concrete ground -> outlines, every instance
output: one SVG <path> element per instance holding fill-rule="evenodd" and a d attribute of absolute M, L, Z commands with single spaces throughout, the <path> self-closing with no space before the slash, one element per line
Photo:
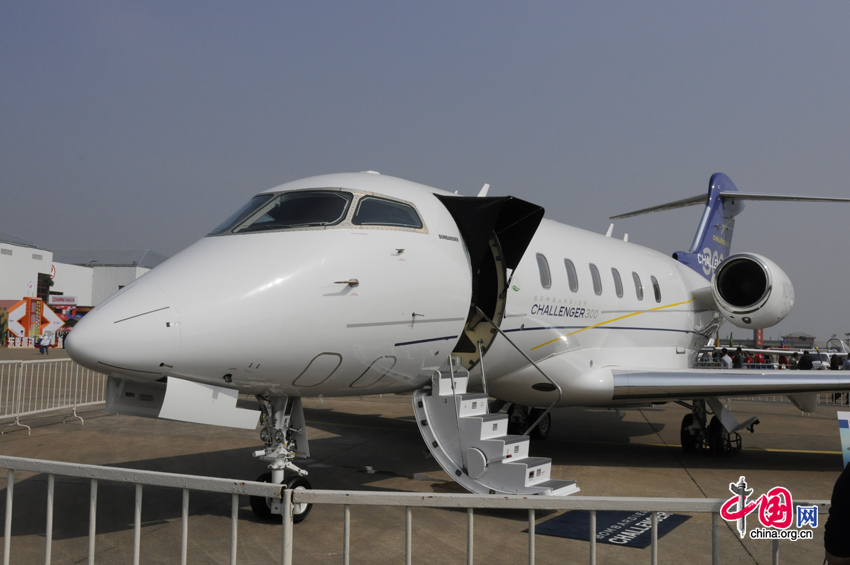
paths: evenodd
<path fill-rule="evenodd" d="M 733 412 L 741 419 L 755 414 L 762 420 L 755 434 L 745 434 L 742 453 L 718 458 L 685 454 L 678 445 L 679 424 L 686 410 L 676 405 L 622 411 L 570 409 L 554 410 L 552 436 L 532 443 L 532 455 L 553 458 L 553 478 L 576 479 L 583 495 L 728 498 L 728 485 L 744 475 L 757 496 L 775 486 L 787 487 L 796 499 L 828 499 L 842 466 L 835 407 L 822 407 L 818 413 L 803 416 L 789 404 L 733 401 Z M 113 415 L 96 408 L 82 413 L 86 424 L 62 423 L 61 414 L 25 421 L 34 428 L 30 437 L 20 428 L 8 428 L 0 438 L 0 453 L 5 455 L 229 478 L 255 479 L 265 468 L 249 454 L 260 445 L 256 432 Z M 414 422 L 409 395 L 345 399 L 305 400 L 312 458 L 302 463 L 314 488 L 369 491 L 462 492 L 429 456 Z M 404 508 L 352 507 L 351 563 L 404 562 Z M 413 509 L 414 563 L 466 563 L 466 514 L 461 510 Z M 46 476 L 21 473 L 16 477 L 11 548 L 12 564 L 44 561 Z M 110 482 L 99 485 L 97 563 L 127 563 L 132 561 L 134 487 Z M 190 504 L 189 563 L 229 563 L 230 495 L 193 493 Z M 145 487 L 141 553 L 143 563 L 179 562 L 181 499 L 180 491 Z M 53 563 L 84 563 L 87 557 L 88 481 L 58 478 L 56 487 Z M 527 560 L 526 511 L 482 511 L 475 514 L 475 562 L 521 563 Z M 294 527 L 295 563 L 341 563 L 343 508 L 316 505 L 308 519 Z M 659 563 L 710 564 L 710 516 L 696 515 L 659 541 Z M 279 557 L 281 526 L 257 521 L 245 496 L 240 509 L 238 563 L 272 563 Z M 740 540 L 732 525 L 721 522 L 721 563 L 770 563 L 770 541 Z M 537 563 L 586 562 L 588 542 L 537 535 Z M 780 542 L 781 563 L 822 563 L 823 515 L 813 541 Z M 598 563 L 650 562 L 650 551 L 599 544 Z M 538 524 L 559 514 L 538 512 Z"/>
<path fill-rule="evenodd" d="M 17 360 L 28 361 L 37 360 L 64 359 L 69 357 L 65 349 L 61 348 L 50 348 L 49 353 L 44 354 L 40 354 L 38 348 L 12 348 L 0 347 L 0 361 L 8 361 Z"/>

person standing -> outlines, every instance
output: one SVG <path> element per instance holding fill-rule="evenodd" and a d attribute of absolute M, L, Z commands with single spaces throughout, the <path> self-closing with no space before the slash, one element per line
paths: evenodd
<path fill-rule="evenodd" d="M 742 350 L 740 346 L 736 350 L 735 355 L 733 359 L 733 368 L 739 369 L 743 367 L 744 359 L 744 355 Z"/>
<path fill-rule="evenodd" d="M 798 370 L 799 358 L 798 353 L 794 352 L 791 357 L 790 364 L 790 369 L 794 370 Z"/>
<path fill-rule="evenodd" d="M 808 351 L 806 349 L 803 354 L 798 363 L 798 370 L 813 370 L 813 363 Z"/>
<path fill-rule="evenodd" d="M 723 369 L 729 369 L 733 368 L 733 359 L 729 356 L 727 348 L 722 348 L 722 356 L 720 360 L 722 370 Z"/>
<path fill-rule="evenodd" d="M 825 561 L 831 565 L 850 565 L 850 537 L 846 536 L 850 528 L 850 463 L 841 474 L 835 484 L 832 495 L 828 519 L 824 527 Z"/>
<path fill-rule="evenodd" d="M 843 363 L 843 370 L 850 370 L 850 355 L 848 355 L 845 359 Z"/>

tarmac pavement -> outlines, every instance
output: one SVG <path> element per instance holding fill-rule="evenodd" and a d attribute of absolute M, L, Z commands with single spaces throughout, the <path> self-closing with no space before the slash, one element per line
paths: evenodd
<path fill-rule="evenodd" d="M 820 407 L 819 412 L 805 416 L 788 403 L 732 401 L 732 408 L 739 421 L 756 414 L 762 422 L 753 434 L 743 435 L 744 450 L 736 455 L 713 457 L 684 453 L 679 446 L 679 424 L 686 410 L 676 404 L 622 411 L 594 409 L 561 409 L 553 411 L 553 432 L 547 440 L 532 440 L 531 455 L 553 458 L 552 478 L 576 480 L 581 490 L 578 495 L 696 498 L 729 498 L 728 486 L 743 474 L 757 496 L 775 486 L 787 487 L 796 499 L 828 499 L 843 465 L 835 407 Z M 28 420 L 33 435 L 20 428 L 7 428 L 0 438 L 0 453 L 5 455 L 199 475 L 253 480 L 266 469 L 250 453 L 261 445 L 256 432 L 107 414 L 96 407 L 80 413 L 86 422 L 61 424 L 64 413 Z M 414 421 L 409 395 L 337 399 L 304 399 L 312 458 L 297 463 L 307 469 L 313 488 L 345 490 L 432 492 L 464 492 L 429 456 Z M 351 563 L 404 563 L 404 508 L 351 507 Z M 175 489 L 145 487 L 142 514 L 141 559 L 143 563 L 179 562 L 181 533 L 181 493 Z M 418 563 L 466 563 L 466 512 L 415 507 L 413 511 L 413 562 Z M 15 487 L 11 551 L 12 563 L 44 562 L 46 475 L 18 472 Z M 191 493 L 188 554 L 190 563 L 229 563 L 230 550 L 230 495 Z M 101 482 L 98 496 L 97 563 L 132 562 L 134 486 Z M 53 563 L 86 563 L 89 481 L 57 477 L 53 551 Z M 475 513 L 475 563 L 522 563 L 527 561 L 527 511 L 481 511 Z M 294 527 L 294 563 L 342 563 L 343 509 L 337 506 L 315 506 L 307 519 Z M 659 541 L 659 563 L 710 564 L 711 516 L 699 513 Z M 245 496 L 240 507 L 238 563 L 273 563 L 279 560 L 282 527 L 255 519 Z M 771 563 L 771 541 L 741 540 L 732 524 L 720 523 L 721 563 Z M 537 563 L 587 562 L 589 542 L 537 535 L 536 544 Z M 781 563 L 822 563 L 824 515 L 812 541 L 780 542 Z M 649 563 L 650 551 L 598 544 L 598 563 Z M 537 512 L 538 525 L 560 512 Z M 53 350 L 51 359 L 65 351 Z M 5 478 L 0 496 L 5 500 Z M 758 522 L 751 514 L 750 527 Z"/>

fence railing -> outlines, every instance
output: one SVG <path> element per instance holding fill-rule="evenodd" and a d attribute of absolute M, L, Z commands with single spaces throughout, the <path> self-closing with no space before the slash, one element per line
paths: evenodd
<path fill-rule="evenodd" d="M 81 366 L 70 359 L 58 359 L 56 360 L 18 361 L 0 362 L 0 419 L 14 418 L 14 422 L 6 422 L 0 429 L 0 434 L 4 433 L 6 427 L 11 426 L 25 427 L 31 433 L 31 428 L 19 420 L 22 417 L 63 409 L 72 409 L 72 414 L 68 416 L 84 421 L 77 413 L 77 408 L 105 402 L 105 387 L 107 376 Z"/>
<path fill-rule="evenodd" d="M 0 467 L 8 470 L 5 513 L 3 565 L 9 565 L 11 553 L 15 471 L 27 471 L 47 474 L 47 502 L 45 532 L 45 564 L 51 563 L 52 544 L 55 476 L 85 478 L 90 480 L 88 547 L 88 564 L 95 563 L 98 485 L 101 480 L 135 484 L 134 540 L 133 551 L 133 564 L 138 565 L 140 558 L 141 521 L 144 486 L 170 487 L 182 490 L 182 530 L 181 563 L 187 564 L 189 493 L 193 491 L 223 493 L 231 495 L 231 563 L 236 564 L 239 499 L 240 495 L 281 498 L 283 489 L 281 485 L 246 481 L 147 471 L 0 456 Z M 284 497 L 285 504 L 291 504 L 291 497 Z M 290 521 L 288 528 L 290 539 L 292 525 Z M 117 502 L 110 499 L 110 504 Z"/>
<path fill-rule="evenodd" d="M 231 494 L 231 531 L 230 564 L 236 565 L 239 495 L 281 498 L 283 503 L 282 538 L 280 561 L 283 565 L 291 565 L 293 556 L 293 504 L 323 504 L 343 506 L 343 562 L 348 565 L 350 558 L 350 506 L 402 506 L 406 508 L 405 547 L 405 563 L 412 563 L 412 507 L 467 509 L 467 563 L 473 563 L 474 547 L 474 509 L 519 509 L 528 511 L 528 564 L 535 563 L 535 523 L 537 510 L 589 510 L 589 563 L 596 564 L 596 512 L 607 510 L 646 512 L 650 514 L 651 526 L 650 558 L 653 565 L 658 563 L 658 512 L 711 513 L 711 552 L 713 565 L 719 564 L 719 513 L 725 499 L 626 498 L 581 496 L 557 497 L 390 492 L 329 491 L 323 490 L 290 490 L 274 484 L 57 462 L 0 456 L 0 468 L 8 469 L 4 539 L 4 565 L 10 561 L 15 471 L 27 471 L 47 474 L 47 507 L 45 527 L 45 564 L 51 561 L 55 476 L 85 477 L 90 480 L 88 563 L 94 564 L 97 508 L 97 491 L 100 480 L 135 484 L 134 544 L 133 563 L 139 564 L 143 486 L 171 487 L 182 491 L 182 521 L 181 564 L 187 564 L 189 501 L 190 490 Z M 796 505 L 817 506 L 819 514 L 828 514 L 829 500 L 794 501 Z M 772 561 L 777 565 L 779 557 L 779 539 L 772 541 Z M 709 550 L 692 543 L 690 551 Z"/>

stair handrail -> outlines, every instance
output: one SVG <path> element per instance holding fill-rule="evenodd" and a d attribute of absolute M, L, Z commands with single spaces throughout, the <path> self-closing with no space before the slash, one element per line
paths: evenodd
<path fill-rule="evenodd" d="M 450 381 L 451 379 L 452 394 L 455 410 L 454 410 L 456 425 L 458 432 L 458 443 L 461 455 L 462 469 L 467 473 L 466 458 L 463 445 L 463 439 L 459 423 L 459 411 L 457 401 L 457 391 L 455 382 L 452 356 L 450 352 L 448 359 L 449 363 Z"/>
<path fill-rule="evenodd" d="M 483 354 L 482 347 L 483 341 L 479 339 L 477 344 L 478 346 L 479 358 L 479 362 L 481 373 L 481 377 L 483 392 L 489 397 L 486 380 L 485 374 L 485 370 L 483 360 Z"/>
<path fill-rule="evenodd" d="M 512 346 L 532 365 L 554 386 L 558 392 L 558 397 L 538 418 L 522 435 L 528 436 L 530 433 L 561 400 L 563 395 L 563 391 L 557 382 L 547 375 L 545 371 L 509 338 L 501 328 L 497 325 L 477 306 L 474 306 L 480 315 Z"/>

